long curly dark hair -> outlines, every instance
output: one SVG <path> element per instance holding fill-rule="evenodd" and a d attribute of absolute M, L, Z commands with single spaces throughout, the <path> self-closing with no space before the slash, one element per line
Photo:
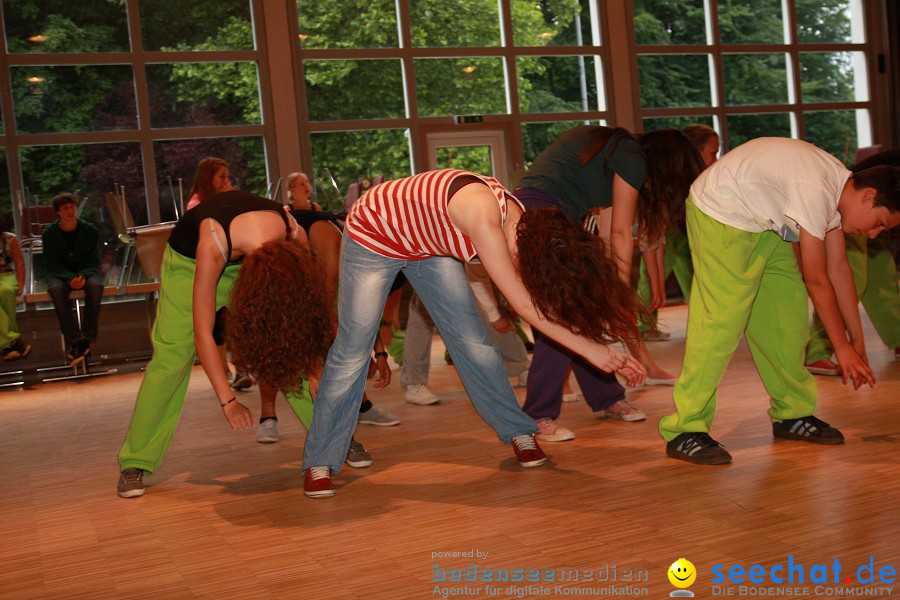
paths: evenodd
<path fill-rule="evenodd" d="M 684 222 L 685 204 L 692 183 L 705 168 L 702 156 L 688 137 L 678 129 L 666 128 L 638 135 L 637 139 L 645 153 L 647 160 L 647 177 L 644 185 L 641 189 L 637 212 L 640 235 L 649 240 L 658 239 L 663 235 L 668 223 L 681 230 Z"/>
<path fill-rule="evenodd" d="M 705 168 L 701 154 L 688 137 L 678 129 L 666 128 L 634 136 L 625 128 L 591 127 L 586 141 L 578 155 L 578 164 L 584 166 L 610 142 L 605 154 L 607 158 L 611 157 L 620 141 L 627 139 L 636 140 L 644 151 L 647 163 L 647 176 L 641 189 L 636 213 L 640 235 L 646 239 L 653 240 L 662 236 L 668 223 L 680 228 L 684 220 L 684 205 L 692 182 Z"/>
<path fill-rule="evenodd" d="M 572 223 L 562 211 L 555 209 L 542 209 L 524 212 L 517 226 L 517 241 L 519 273 L 535 307 L 547 320 L 565 327 L 574 333 L 603 344 L 638 338 L 636 315 L 647 311 L 640 306 L 631 287 L 623 281 L 602 240 Z"/>
<path fill-rule="evenodd" d="M 238 370 L 254 374 L 260 381 L 282 390 L 298 389 L 304 375 L 320 371 L 333 338 L 333 305 L 326 288 L 324 273 L 320 264 L 308 249 L 294 241 L 277 240 L 268 242 L 247 255 L 232 290 L 229 307 L 228 334 L 234 364 Z"/>

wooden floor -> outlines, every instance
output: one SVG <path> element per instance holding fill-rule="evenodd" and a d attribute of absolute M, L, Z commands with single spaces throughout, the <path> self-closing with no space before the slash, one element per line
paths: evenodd
<path fill-rule="evenodd" d="M 443 364 L 443 346 L 435 344 L 431 388 L 445 398 L 440 405 L 424 407 L 404 403 L 397 370 L 390 388 L 371 393 L 377 403 L 403 419 L 398 427 L 360 426 L 358 436 L 376 456 L 372 468 L 343 470 L 333 499 L 305 499 L 299 469 L 305 433 L 281 401 L 281 442 L 268 445 L 256 444 L 253 432 L 230 432 L 200 367 L 195 368 L 186 407 L 166 463 L 149 481 L 145 497 L 127 500 L 116 497 L 117 455 L 141 376 L 135 374 L 0 393 L 0 598 L 233 598 L 376 599 L 425 598 L 465 594 L 486 597 L 666 597 L 674 589 L 665 576 L 670 564 L 682 556 L 694 563 L 699 576 L 691 588 L 698 598 L 728 593 L 713 588 L 713 566 L 787 564 L 789 555 L 803 566 L 842 564 L 839 585 L 856 586 L 856 568 L 873 558 L 876 572 L 886 564 L 900 571 L 900 366 L 866 323 L 870 357 L 879 386 L 854 392 L 835 378 L 820 377 L 820 417 L 842 428 L 848 443 L 836 448 L 772 440 L 765 395 L 743 343 L 720 386 L 718 414 L 713 433 L 735 457 L 728 467 L 700 467 L 666 458 L 655 422 L 671 409 L 671 388 L 643 388 L 629 395 L 650 417 L 640 424 L 596 419 L 585 405 L 565 404 L 560 422 L 578 432 L 576 441 L 544 445 L 551 459 L 543 468 L 523 469 L 472 410 L 453 368 Z M 681 362 L 686 308 L 666 308 L 663 317 L 674 339 L 650 345 L 663 365 L 677 371 Z M 580 582 L 482 582 L 487 570 L 503 569 L 580 570 Z M 476 565 L 479 582 L 433 580 Z M 821 593 L 808 581 L 793 597 L 841 597 L 837 592 Z M 258 413 L 256 388 L 240 397 Z M 756 597 L 733 585 L 734 596 Z M 476 552 L 475 557 L 437 554 Z"/>

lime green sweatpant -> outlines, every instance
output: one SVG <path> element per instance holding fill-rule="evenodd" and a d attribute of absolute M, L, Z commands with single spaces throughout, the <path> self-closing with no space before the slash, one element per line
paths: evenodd
<path fill-rule="evenodd" d="M 693 274 L 690 249 L 686 234 L 669 228 L 666 233 L 666 241 L 663 254 L 664 264 L 664 280 L 668 278 L 670 274 L 674 272 L 685 301 L 689 301 Z M 645 263 L 641 259 L 637 291 L 638 297 L 645 306 L 649 305 L 651 297 L 649 278 Z M 642 320 L 639 324 L 640 331 L 644 332 L 649 331 L 650 326 Z M 658 311 L 653 311 L 652 316 L 656 320 Z"/>
<path fill-rule="evenodd" d="M 845 234 L 848 261 L 852 271 L 858 298 L 862 303 L 876 331 L 886 346 L 892 349 L 900 347 L 900 288 L 898 288 L 898 273 L 892 253 L 878 239 L 870 241 L 866 236 Z M 833 345 L 827 335 L 818 315 L 814 314 L 810 338 L 806 351 L 806 364 L 830 358 L 834 351 Z"/>
<path fill-rule="evenodd" d="M 715 415 L 718 385 L 742 336 L 746 336 L 755 365 L 770 398 L 769 415 L 773 422 L 811 415 L 816 407 L 817 390 L 814 378 L 804 367 L 804 349 L 808 340 L 808 297 L 791 245 L 772 232 L 750 233 L 725 225 L 702 213 L 689 197 L 687 205 L 687 228 L 693 260 L 694 276 L 690 298 L 684 364 L 673 393 L 676 412 L 660 419 L 659 430 L 667 442 L 684 432 L 709 432 Z"/>
<path fill-rule="evenodd" d="M 152 333 L 153 355 L 139 390 L 128 431 L 118 455 L 120 469 L 139 468 L 151 473 L 156 471 L 166 456 L 181 413 L 195 357 L 193 326 L 192 297 L 195 260 L 180 255 L 168 246 L 164 254 L 157 314 Z M 312 403 L 305 381 L 302 390 L 286 394 L 286 399 L 307 429 L 312 417 Z M 232 286 L 239 271 L 239 265 L 228 265 L 219 279 L 216 292 L 216 309 L 227 304 Z"/>
<path fill-rule="evenodd" d="M 139 468 L 152 473 L 156 471 L 165 458 L 181 413 L 195 357 L 192 303 L 193 281 L 196 261 L 179 254 L 167 246 L 163 258 L 157 314 L 151 335 L 153 354 L 139 390 L 128 431 L 118 455 L 120 469 Z M 228 265 L 217 283 L 216 302 L 217 309 L 227 304 L 231 288 L 239 270 L 239 265 Z"/>
<path fill-rule="evenodd" d="M 21 336 L 18 327 L 16 317 L 16 304 L 15 297 L 18 290 L 18 281 L 15 273 L 9 272 L 0 274 L 0 349 L 4 349 Z"/>

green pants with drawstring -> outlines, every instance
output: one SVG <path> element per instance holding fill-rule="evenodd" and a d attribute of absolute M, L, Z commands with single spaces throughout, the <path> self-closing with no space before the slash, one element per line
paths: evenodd
<path fill-rule="evenodd" d="M 893 255 L 878 239 L 871 241 L 865 236 L 845 234 L 847 257 L 852 271 L 858 298 L 862 303 L 876 331 L 886 346 L 892 349 L 900 347 L 900 289 L 898 289 L 898 274 Z M 814 314 L 810 339 L 806 349 L 806 365 L 822 360 L 830 359 L 835 350 L 817 314 Z"/>
<path fill-rule="evenodd" d="M 804 367 L 804 349 L 808 340 L 808 297 L 792 247 L 773 232 L 751 233 L 725 225 L 702 213 L 689 197 L 687 205 L 687 228 L 693 260 L 694 276 L 690 299 L 684 365 L 673 392 L 676 412 L 660 419 L 659 430 L 667 442 L 684 432 L 709 432 L 715 415 L 718 385 L 742 336 L 746 336 L 755 365 L 770 398 L 769 415 L 773 422 L 812 415 L 816 406 L 817 390 L 814 378 Z"/>
<path fill-rule="evenodd" d="M 118 455 L 120 469 L 139 468 L 151 473 L 156 471 L 165 458 L 181 413 L 195 357 L 192 300 L 195 260 L 180 255 L 168 246 L 164 253 L 156 321 L 152 333 L 153 355 L 139 390 L 128 431 Z M 312 405 L 306 384 L 300 392 L 287 394 L 288 402 L 307 428 L 312 419 Z M 216 292 L 216 310 L 227 304 L 232 286 L 239 272 L 239 265 L 227 265 L 218 282 Z"/>

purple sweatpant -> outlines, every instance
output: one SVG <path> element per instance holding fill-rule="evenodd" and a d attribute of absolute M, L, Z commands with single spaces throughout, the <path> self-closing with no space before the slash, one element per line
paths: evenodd
<path fill-rule="evenodd" d="M 617 381 L 614 374 L 600 371 L 575 353 L 534 330 L 535 346 L 527 383 L 526 399 L 523 408 L 524 412 L 534 419 L 547 418 L 555 419 L 559 417 L 562 401 L 562 387 L 569 368 L 571 366 L 587 403 L 594 412 L 602 410 L 625 397 L 625 390 Z M 545 208 L 553 208 L 565 211 L 552 197 L 541 191 L 533 188 L 517 188 L 514 193 L 527 210 L 535 210 Z"/>

